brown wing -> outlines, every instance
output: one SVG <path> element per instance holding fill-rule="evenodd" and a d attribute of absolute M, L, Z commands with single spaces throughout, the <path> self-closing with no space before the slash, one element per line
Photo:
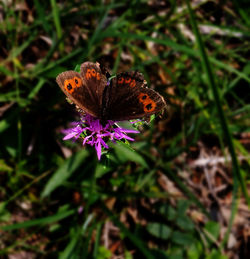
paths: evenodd
<path fill-rule="evenodd" d="M 95 95 L 88 89 L 90 89 L 86 84 L 86 83 L 83 79 L 80 74 L 74 71 L 67 71 L 62 73 L 57 76 L 56 80 L 58 84 L 62 90 L 70 100 L 71 100 L 78 106 L 87 113 L 90 114 L 95 117 L 99 117 L 101 108 L 96 101 Z"/>
<path fill-rule="evenodd" d="M 99 108 L 102 107 L 102 100 L 103 92 L 105 88 L 107 85 L 107 79 L 105 75 L 101 71 L 99 63 L 86 62 L 81 65 L 81 73 L 80 73 L 84 83 L 86 86 L 86 90 L 88 91 L 89 95 L 94 102 Z"/>
<path fill-rule="evenodd" d="M 155 91 L 146 87 L 146 83 L 142 74 L 137 72 L 123 72 L 125 73 L 118 74 L 117 77 L 112 79 L 108 90 L 106 94 L 106 105 L 105 118 L 113 120 L 127 120 L 140 118 L 151 115 L 158 112 L 162 110 L 166 105 L 164 98 L 159 94 Z"/>

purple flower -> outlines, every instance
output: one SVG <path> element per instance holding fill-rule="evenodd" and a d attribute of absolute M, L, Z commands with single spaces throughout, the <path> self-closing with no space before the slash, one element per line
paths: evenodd
<path fill-rule="evenodd" d="M 123 139 L 127 140 L 134 141 L 134 139 L 128 136 L 127 133 L 139 133 L 139 131 L 135 130 L 128 129 L 122 128 L 117 125 L 115 121 L 108 120 L 105 126 L 102 125 L 99 119 L 95 118 L 88 114 L 85 115 L 81 115 L 81 120 L 78 122 L 74 122 L 70 124 L 75 127 L 63 130 L 64 135 L 66 136 L 62 139 L 65 140 L 72 139 L 76 140 L 79 138 L 83 139 L 83 145 L 88 144 L 95 147 L 97 154 L 98 160 L 102 159 L 101 158 L 102 152 L 102 148 L 106 149 L 110 148 L 109 147 L 106 142 L 110 139 L 114 144 L 115 142 Z"/>

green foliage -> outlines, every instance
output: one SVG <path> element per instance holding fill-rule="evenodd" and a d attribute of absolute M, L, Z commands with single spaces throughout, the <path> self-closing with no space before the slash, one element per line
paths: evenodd
<path fill-rule="evenodd" d="M 168 227 L 168 226 L 160 224 L 161 223 L 150 223 L 147 225 L 147 229 L 149 233 L 158 238 L 166 240 L 170 237 L 171 230 L 172 229 Z"/>
<path fill-rule="evenodd" d="M 110 251 L 106 248 L 103 246 L 99 246 L 98 253 L 96 258 L 101 259 L 106 259 L 111 258 L 112 254 L 111 251 Z"/>
<path fill-rule="evenodd" d="M 51 192 L 55 190 L 55 189 L 63 184 L 79 166 L 84 162 L 87 157 L 87 152 L 86 150 L 82 150 L 77 153 L 73 155 L 61 165 L 58 169 L 53 175 L 45 186 L 45 187 L 42 193 L 41 192 L 41 197 L 45 197 L 51 194 Z"/>
<path fill-rule="evenodd" d="M 189 258 L 226 259 L 228 238 L 234 225 L 234 220 L 241 193 L 249 204 L 246 186 L 249 181 L 250 162 L 248 145 L 244 145 L 243 135 L 249 136 L 250 128 L 249 113 L 250 109 L 249 16 L 249 6 L 243 1 L 203 1 L 197 5 L 190 1 L 104 1 L 30 1 L 20 0 L 16 5 L 9 1 L 1 1 L 0 6 L 0 101 L 1 105 L 0 116 L 0 232 L 4 233 L 1 243 L 0 257 L 12 256 L 17 251 L 31 251 L 36 257 L 67 258 L 110 258 L 114 255 L 121 255 L 125 258 Z M 164 115 L 152 117 L 149 123 L 137 123 L 141 133 L 131 145 L 108 143 L 110 148 L 99 163 L 94 148 L 83 148 L 81 144 L 62 140 L 61 130 L 78 118 L 74 115 L 74 106 L 68 103 L 55 81 L 56 75 L 66 70 L 80 71 L 79 64 L 87 60 L 110 66 L 112 77 L 117 71 L 137 70 L 143 73 L 149 85 L 163 95 L 168 104 Z M 226 160 L 222 162 L 227 187 L 220 192 L 208 194 L 210 202 L 204 202 L 204 193 L 196 190 L 204 183 L 205 170 L 203 166 L 192 167 L 192 163 L 204 153 L 214 158 L 214 153 Z M 226 232 L 221 235 L 222 227 L 216 217 L 210 217 L 215 210 L 208 204 L 219 201 L 213 195 L 220 195 L 220 201 L 231 194 L 231 213 Z M 199 182 L 191 181 L 194 174 L 199 174 Z M 203 218 L 194 216 L 191 211 L 199 212 Z M 211 186 L 202 186 L 209 192 Z"/>

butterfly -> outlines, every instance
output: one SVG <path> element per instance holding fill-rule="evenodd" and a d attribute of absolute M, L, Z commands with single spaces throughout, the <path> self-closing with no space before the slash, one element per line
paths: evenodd
<path fill-rule="evenodd" d="M 98 118 L 102 122 L 109 120 L 119 121 L 137 119 L 147 117 L 160 111 L 167 105 L 163 97 L 155 91 L 146 87 L 147 85 L 143 75 L 136 71 L 124 72 L 117 74 L 117 76 L 110 79 L 110 74 L 105 68 L 101 67 L 99 63 L 85 62 L 80 66 L 80 73 L 73 71 L 65 71 L 57 76 L 56 81 L 62 90 L 69 99 L 82 110 L 94 117 Z"/>

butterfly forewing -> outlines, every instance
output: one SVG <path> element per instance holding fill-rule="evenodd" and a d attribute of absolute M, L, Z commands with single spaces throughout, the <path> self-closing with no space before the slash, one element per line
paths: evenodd
<path fill-rule="evenodd" d="M 111 80 L 109 96 L 105 97 L 108 101 L 107 109 L 107 115 L 108 119 L 117 120 L 127 120 L 140 118 L 149 116 L 160 111 L 164 108 L 166 104 L 162 96 L 155 91 L 146 87 L 143 75 L 137 72 L 131 72 L 127 73 L 121 73 L 115 78 Z"/>
<path fill-rule="evenodd" d="M 98 63 L 86 62 L 81 65 L 81 75 L 85 84 L 86 84 L 86 90 L 91 97 L 92 100 L 94 100 L 93 104 L 97 105 L 98 107 L 102 107 L 102 98 L 104 89 L 107 85 L 107 79 L 105 75 L 102 72 Z"/>
<path fill-rule="evenodd" d="M 88 88 L 86 84 L 82 78 L 80 74 L 74 71 L 67 71 L 62 73 L 57 76 L 56 80 L 58 84 L 62 90 L 70 100 L 71 100 L 78 106 L 87 113 L 95 117 L 99 117 L 101 108 L 93 97 L 93 95 L 87 90 Z"/>

